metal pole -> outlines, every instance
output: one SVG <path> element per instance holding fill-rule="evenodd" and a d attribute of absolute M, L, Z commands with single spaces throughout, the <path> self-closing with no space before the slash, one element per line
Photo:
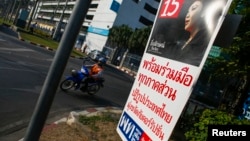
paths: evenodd
<path fill-rule="evenodd" d="M 52 14 L 50 21 L 51 19 L 51 23 L 53 23 L 55 15 L 57 12 L 57 10 L 59 6 L 61 0 L 58 0 L 57 5 L 53 12 L 53 16 Z"/>
<path fill-rule="evenodd" d="M 9 14 L 11 10 L 12 5 L 13 7 L 13 2 L 11 1 L 12 2 L 8 4 L 8 8 L 6 9 L 6 13 L 4 19 L 5 22 L 8 18 Z"/>
<path fill-rule="evenodd" d="M 39 0 L 36 0 L 31 12 L 31 14 L 28 22 L 27 29 L 29 29 L 31 22 L 33 18 L 34 13 L 37 6 L 37 4 Z"/>
<path fill-rule="evenodd" d="M 37 13 L 40 11 L 40 8 L 38 12 L 38 9 L 39 7 L 42 2 L 41 3 L 42 0 L 38 2 L 37 3 L 35 7 L 35 8 L 32 19 L 36 18 Z"/>
<path fill-rule="evenodd" d="M 19 2 L 19 4 L 15 14 L 15 17 L 13 23 L 15 25 L 17 21 L 17 19 L 19 15 L 20 8 L 22 4 L 22 2 Z"/>
<path fill-rule="evenodd" d="M 11 22 L 14 11 L 16 8 L 16 1 L 18 0 L 15 0 L 13 5 L 9 19 L 9 22 Z"/>
<path fill-rule="evenodd" d="M 24 141 L 38 141 L 43 127 L 45 122 L 51 106 L 62 75 L 66 66 L 68 60 L 71 53 L 77 36 L 79 32 L 89 7 L 91 0 L 77 0 L 69 20 L 69 22 L 66 27 L 65 32 L 60 43 L 59 42 L 59 47 L 57 51 L 56 52 L 55 56 L 50 68 L 39 97 L 37 104 L 35 108 L 24 139 Z"/>
<path fill-rule="evenodd" d="M 54 34 L 52 38 L 55 40 L 58 38 L 60 31 L 61 33 L 61 28 L 64 16 L 65 11 L 67 6 L 68 0 L 66 0 L 65 5 L 64 7 L 61 15 L 57 26 L 56 27 Z"/>

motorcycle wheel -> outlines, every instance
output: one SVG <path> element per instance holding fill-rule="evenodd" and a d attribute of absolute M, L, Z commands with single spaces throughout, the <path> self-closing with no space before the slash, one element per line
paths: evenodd
<path fill-rule="evenodd" d="M 88 86 L 87 91 L 87 92 L 89 95 L 93 95 L 97 93 L 99 91 L 100 87 L 100 85 L 90 85 L 92 86 Z"/>
<path fill-rule="evenodd" d="M 75 84 L 76 83 L 72 80 L 67 80 L 67 79 L 63 81 L 62 81 L 60 85 L 60 89 L 64 91 L 66 91 L 72 88 Z"/>

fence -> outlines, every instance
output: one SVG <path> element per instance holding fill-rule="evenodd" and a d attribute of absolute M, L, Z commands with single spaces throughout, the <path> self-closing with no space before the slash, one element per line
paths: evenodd
<path fill-rule="evenodd" d="M 115 65 L 116 65 L 122 69 L 126 69 L 125 70 L 130 72 L 136 74 L 139 68 L 139 67 L 141 60 L 142 57 L 138 55 L 134 54 L 128 53 L 128 50 L 123 49 L 113 48 L 105 46 L 102 51 L 108 56 L 108 63 Z M 121 58 L 121 59 L 118 65 L 116 58 L 117 59 L 118 58 L 119 55 Z"/>

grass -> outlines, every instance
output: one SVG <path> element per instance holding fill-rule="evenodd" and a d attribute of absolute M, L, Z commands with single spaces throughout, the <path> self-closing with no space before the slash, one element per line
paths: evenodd
<path fill-rule="evenodd" d="M 34 34 L 31 34 L 31 33 L 27 31 L 22 29 L 18 29 L 19 32 L 22 39 L 35 43 L 49 47 L 54 50 L 57 50 L 59 43 L 59 42 L 54 41 L 52 38 L 48 37 L 49 36 L 37 30 L 34 31 Z M 72 56 L 79 57 L 83 57 L 86 55 L 81 52 L 73 49 L 71 55 Z"/>
<path fill-rule="evenodd" d="M 95 127 L 96 123 L 96 122 L 100 121 L 105 122 L 113 122 L 118 123 L 119 117 L 118 115 L 117 117 L 117 115 L 110 112 L 104 112 L 100 115 L 96 116 L 89 116 L 91 117 L 83 116 L 79 116 L 79 122 L 85 125 L 89 125 L 92 130 L 97 131 L 100 129 L 96 126 Z"/>
<path fill-rule="evenodd" d="M 22 39 L 26 40 L 39 44 L 50 47 L 51 48 L 56 50 L 58 47 L 59 43 L 51 39 L 52 38 L 45 37 L 36 33 L 32 34 L 24 30 L 20 29 L 19 28 L 19 32 Z"/>

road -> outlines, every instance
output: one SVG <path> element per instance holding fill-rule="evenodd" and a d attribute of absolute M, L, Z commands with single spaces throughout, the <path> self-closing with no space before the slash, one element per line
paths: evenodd
<path fill-rule="evenodd" d="M 54 56 L 55 52 L 47 50 L 44 48 L 38 47 L 23 41 L 18 40 L 15 36 L 8 35 L 0 31 L 0 106 L 0 140 L 9 141 L 17 140 L 23 137 L 37 102 L 41 90 Z M 107 65 L 105 68 L 105 80 L 104 86 L 95 96 L 91 96 L 80 91 L 71 91 L 66 93 L 58 89 L 55 95 L 54 100 L 47 119 L 47 123 L 48 123 L 66 116 L 71 110 L 83 110 L 90 107 L 114 106 L 123 108 L 128 96 L 134 80 L 134 78 L 127 74 L 111 66 Z M 69 74 L 71 69 L 78 69 L 82 63 L 82 59 L 73 58 L 69 58 L 66 68 L 61 79 L 63 79 L 65 75 Z"/>

